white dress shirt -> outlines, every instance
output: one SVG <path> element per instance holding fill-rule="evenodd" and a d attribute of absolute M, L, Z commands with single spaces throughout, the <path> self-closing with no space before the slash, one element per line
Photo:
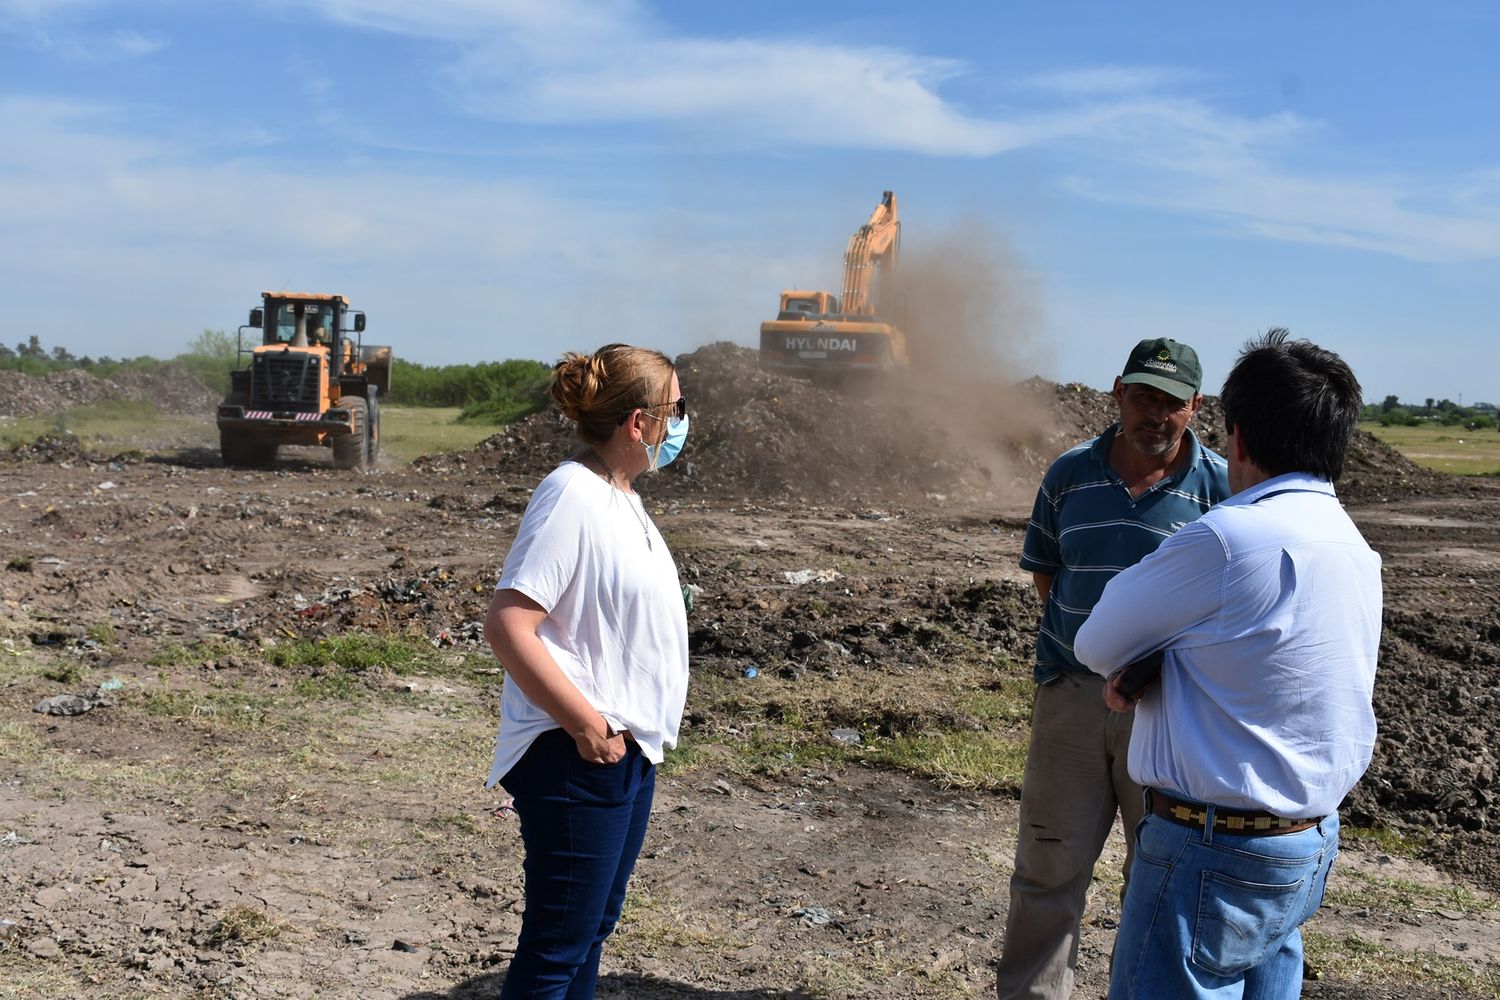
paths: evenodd
<path fill-rule="evenodd" d="M 1340 506 L 1330 482 L 1295 473 L 1268 479 L 1229 498 L 1164 542 L 1155 552 L 1113 578 L 1076 637 L 1075 653 L 1083 664 L 1105 676 L 1157 649 L 1166 649 L 1162 677 L 1136 705 L 1128 772 L 1135 781 L 1187 799 L 1295 818 L 1332 814 L 1369 765 L 1375 734 L 1372 694 L 1381 626 L 1380 560 Z"/>

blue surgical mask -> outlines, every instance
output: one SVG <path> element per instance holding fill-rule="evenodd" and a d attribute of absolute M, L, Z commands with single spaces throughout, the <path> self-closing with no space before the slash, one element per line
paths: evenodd
<path fill-rule="evenodd" d="M 655 446 L 646 445 L 652 469 L 659 469 L 671 463 L 680 453 L 688 434 L 689 424 L 689 417 L 685 415 L 680 418 L 672 418 L 667 421 L 667 432 L 662 442 Z"/>

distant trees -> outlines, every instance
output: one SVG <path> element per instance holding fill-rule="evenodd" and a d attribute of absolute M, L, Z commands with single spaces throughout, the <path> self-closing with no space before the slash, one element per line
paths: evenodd
<path fill-rule="evenodd" d="M 1362 419 L 1388 426 L 1417 426 L 1427 422 L 1450 427 L 1461 426 L 1470 430 L 1491 429 L 1497 427 L 1496 408 L 1489 403 L 1479 403 L 1467 408 L 1449 399 L 1425 398 L 1423 405 L 1403 404 L 1396 395 L 1387 395 L 1380 404 L 1368 404 L 1363 408 Z"/>
<path fill-rule="evenodd" d="M 459 421 L 481 423 L 508 423 L 547 407 L 551 368 L 539 361 L 513 360 L 465 365 L 427 366 L 396 358 L 393 366 L 390 402 L 398 405 L 460 407 Z M 205 329 L 190 341 L 185 351 L 165 361 L 147 356 L 121 359 L 77 357 L 64 347 L 45 348 L 37 335 L 10 347 L 0 343 L 0 370 L 15 370 L 35 375 L 79 368 L 104 378 L 122 369 L 151 370 L 170 363 L 188 371 L 219 392 L 228 392 L 230 374 L 239 362 L 237 336 L 224 330 Z"/>
<path fill-rule="evenodd" d="M 467 365 L 426 366 L 397 358 L 393 364 L 390 402 L 400 405 L 462 407 L 460 421 L 504 424 L 544 409 L 548 401 L 547 391 L 551 375 L 550 367 L 538 361 L 515 360 Z"/>

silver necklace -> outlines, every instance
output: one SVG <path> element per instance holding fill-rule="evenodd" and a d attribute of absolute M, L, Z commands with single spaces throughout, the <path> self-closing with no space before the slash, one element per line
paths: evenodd
<path fill-rule="evenodd" d="M 632 502 L 632 497 L 637 496 L 617 483 L 611 467 L 593 447 L 589 445 L 589 451 L 604 471 L 611 486 L 627 496 L 627 505 L 635 515 L 642 528 L 649 551 L 654 549 L 647 521 L 643 509 L 637 502 Z"/>

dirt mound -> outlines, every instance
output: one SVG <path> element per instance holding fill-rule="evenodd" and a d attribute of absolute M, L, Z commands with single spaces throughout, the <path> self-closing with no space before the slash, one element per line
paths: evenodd
<path fill-rule="evenodd" d="M 0 371 L 0 416 L 23 417 L 57 413 L 74 407 L 90 405 L 106 400 L 136 400 L 150 403 L 165 413 L 210 414 L 218 400 L 218 394 L 189 371 L 169 364 L 155 370 L 121 370 L 104 379 L 81 369 L 76 369 L 36 376 L 14 371 Z"/>
<path fill-rule="evenodd" d="M 861 492 L 916 494 L 984 483 L 988 477 L 981 463 L 955 445 L 946 429 L 917 415 L 899 396 L 869 387 L 824 388 L 758 369 L 756 351 L 720 342 L 677 358 L 679 374 L 689 401 L 693 427 L 684 457 L 641 485 L 652 496 L 718 495 L 820 497 Z M 577 447 L 569 421 L 551 410 L 526 418 L 467 452 L 417 459 L 419 468 L 485 467 L 516 476 L 540 476 Z"/>
<path fill-rule="evenodd" d="M 860 496 L 911 497 L 960 491 L 1030 491 L 1058 454 L 1106 429 L 1118 416 L 1111 394 L 1076 383 L 1058 384 L 1034 377 L 1019 383 L 927 384 L 918 376 L 890 382 L 831 388 L 759 370 L 756 351 L 721 341 L 676 359 L 694 423 L 684 457 L 641 485 L 643 491 L 659 497 L 722 496 L 823 499 Z M 539 479 L 578 446 L 570 423 L 553 409 L 526 418 L 466 452 L 418 458 L 417 467 L 438 471 L 479 467 L 522 481 Z M 1442 477 L 1426 472 L 1365 431 L 1355 433 L 1340 494 L 1367 500 L 1434 489 Z M 1222 405 L 1217 397 L 1207 397 L 1192 426 L 1204 444 L 1222 454 L 1227 444 Z"/>

